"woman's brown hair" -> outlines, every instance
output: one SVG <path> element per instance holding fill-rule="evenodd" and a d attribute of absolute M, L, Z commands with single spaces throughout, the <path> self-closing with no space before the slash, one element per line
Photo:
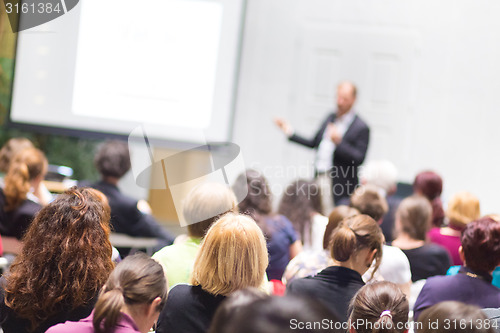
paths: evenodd
<path fill-rule="evenodd" d="M 134 255 L 126 257 L 123 261 L 119 263 L 110 275 L 100 294 L 94 310 L 93 323 L 94 330 L 98 333 L 111 332 L 116 325 L 118 321 L 121 311 L 124 306 L 132 306 L 142 304 L 149 304 L 159 296 L 162 301 L 158 310 L 159 312 L 167 299 L 168 288 L 164 273 L 161 265 L 143 253 L 138 253 Z"/>
<path fill-rule="evenodd" d="M 345 205 L 341 205 L 336 207 L 332 211 L 329 216 L 329 220 L 325 230 L 323 241 L 323 247 L 325 250 L 329 248 L 331 239 L 332 233 L 337 227 L 340 222 L 345 218 L 353 216 L 360 214 L 358 210 L 354 208 Z"/>
<path fill-rule="evenodd" d="M 334 260 L 341 262 L 346 262 L 361 249 L 377 250 L 376 251 L 374 259 L 376 261 L 372 275 L 378 268 L 380 264 L 382 256 L 382 248 L 384 241 L 383 233 L 375 220 L 367 215 L 356 215 L 343 220 L 334 231 L 331 237 L 331 255 Z"/>
<path fill-rule="evenodd" d="M 350 323 L 358 333 L 380 333 L 384 332 L 391 333 L 400 333 L 404 332 L 409 328 L 408 323 L 409 303 L 405 295 L 397 285 L 392 282 L 382 281 L 368 284 L 362 287 L 356 294 L 351 301 L 349 308 L 350 315 L 349 319 Z"/>
<path fill-rule="evenodd" d="M 74 187 L 61 194 L 51 203 L 40 211 L 35 217 L 23 239 L 24 244 L 21 252 L 14 261 L 6 278 L 5 297 L 5 304 L 9 307 L 20 317 L 30 321 L 32 330 L 35 330 L 40 323 L 62 311 L 68 311 L 88 304 L 93 300 L 113 269 L 113 264 L 111 260 L 112 248 L 109 240 L 110 228 L 109 224 L 110 214 L 110 207 L 103 199 L 104 195 L 95 189 Z"/>
<path fill-rule="evenodd" d="M 43 152 L 35 148 L 27 148 L 16 154 L 10 164 L 8 173 L 5 178 L 5 183 L 4 192 L 7 203 L 5 208 L 7 211 L 16 209 L 26 198 L 31 186 L 31 181 L 45 173 L 47 169 L 47 160 Z"/>

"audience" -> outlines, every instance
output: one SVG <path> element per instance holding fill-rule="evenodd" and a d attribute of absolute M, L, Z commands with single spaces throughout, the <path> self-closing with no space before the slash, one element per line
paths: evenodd
<path fill-rule="evenodd" d="M 388 212 L 384 215 L 383 220 L 380 226 L 384 234 L 385 239 L 388 243 L 392 242 L 394 235 L 394 228 L 395 214 L 401 200 L 400 198 L 396 196 L 397 184 L 397 170 L 393 163 L 387 160 L 377 160 L 368 162 L 361 170 L 360 179 L 362 185 L 369 185 L 376 186 L 387 201 L 388 207 Z"/>
<path fill-rule="evenodd" d="M 427 308 L 442 301 L 453 300 L 475 305 L 484 308 L 491 308 L 500 307 L 500 289 L 491 284 L 493 271 L 500 263 L 500 224 L 490 218 L 482 218 L 468 224 L 464 230 L 461 237 L 462 245 L 458 250 L 464 263 L 458 274 L 449 276 L 437 276 L 428 278 L 416 301 L 414 309 L 414 317 L 418 318 L 421 312 Z"/>
<path fill-rule="evenodd" d="M 445 214 L 442 206 L 442 202 L 440 197 L 442 192 L 443 186 L 443 182 L 441 177 L 436 173 L 432 171 L 425 171 L 420 173 L 416 176 L 413 184 L 413 188 L 414 194 L 420 195 L 426 197 L 430 202 L 432 206 L 432 216 L 431 225 L 434 227 L 440 227 L 443 225 Z"/>
<path fill-rule="evenodd" d="M 91 313 L 99 291 L 113 269 L 112 257 L 112 247 L 109 240 L 110 227 L 109 229 L 110 210 L 101 192 L 87 188 L 71 188 L 59 196 L 37 214 L 23 239 L 24 245 L 22 251 L 15 259 L 7 275 L 2 278 L 2 293 L 0 301 L 0 322 L 4 333 L 44 332 L 53 325 L 70 320 L 76 321 L 86 317 Z"/>
<path fill-rule="evenodd" d="M 480 216 L 480 206 L 479 199 L 470 193 L 464 191 L 455 194 L 449 201 L 446 216 L 448 219 L 448 226 L 440 228 L 433 228 L 429 233 L 429 238 L 432 242 L 440 245 L 446 248 L 452 259 L 453 265 L 462 265 L 463 263 L 460 257 L 458 250 L 461 244 L 460 239 L 461 233 L 467 224 L 479 218 Z"/>
<path fill-rule="evenodd" d="M 331 240 L 331 255 L 333 259 L 333 265 L 324 269 L 315 276 L 301 279 L 296 279 L 289 283 L 286 290 L 288 295 L 305 296 L 310 297 L 320 301 L 330 309 L 340 321 L 346 321 L 348 304 L 353 296 L 364 284 L 362 276 L 375 260 L 375 272 L 379 265 L 382 257 L 383 234 L 376 221 L 366 215 L 357 215 L 343 220 L 333 232 Z"/>
<path fill-rule="evenodd" d="M 323 239 L 323 248 L 320 250 L 309 250 L 303 251 L 290 261 L 285 270 L 283 277 L 283 282 L 286 284 L 295 279 L 315 275 L 327 267 L 333 264 L 330 252 L 330 239 L 333 231 L 344 218 L 360 214 L 356 209 L 346 206 L 337 206 L 331 213 L 329 217 L 329 221 L 326 227 Z"/>
<path fill-rule="evenodd" d="M 249 287 L 259 287 L 264 282 L 265 270 L 268 265 L 268 257 L 264 235 L 256 223 L 250 217 L 228 213 L 213 224 L 207 232 L 196 258 L 191 278 L 191 285 L 179 284 L 171 289 L 166 304 L 159 317 L 157 333 L 174 332 L 206 332 L 218 307 L 225 298 L 235 291 Z"/>
<path fill-rule="evenodd" d="M 489 320 L 479 307 L 455 301 L 446 301 L 435 305 L 423 311 L 415 325 L 415 333 L 448 333 L 452 332 L 461 333 L 494 333 L 493 326 L 494 322 Z"/>
<path fill-rule="evenodd" d="M 350 314 L 349 319 L 349 326 L 353 329 L 349 332 L 363 333 L 380 332 L 401 333 L 406 332 L 409 327 L 408 318 L 409 308 L 409 304 L 406 296 L 396 284 L 384 281 L 382 282 L 376 282 L 366 285 L 359 290 L 353 298 L 350 304 L 349 309 Z"/>
<path fill-rule="evenodd" d="M 121 233 L 136 237 L 147 237 L 156 238 L 160 241 L 157 250 L 173 243 L 173 237 L 159 225 L 152 215 L 140 211 L 138 201 L 121 193 L 117 186 L 119 181 L 129 170 L 131 166 L 130 157 L 127 143 L 120 141 L 107 141 L 101 146 L 96 155 L 94 162 L 101 176 L 101 180 L 91 186 L 105 194 L 108 199 L 111 210 L 111 223 L 113 232 Z M 120 253 L 124 256 L 128 254 L 129 249 L 120 249 Z"/>
<path fill-rule="evenodd" d="M 0 226 L 0 235 L 18 238 L 24 244 L 11 266 L 0 279 L 0 324 L 3 332 L 52 333 L 72 331 L 85 333 L 124 332 L 191 332 L 228 333 L 319 332 L 323 331 L 359 333 L 378 332 L 407 333 L 410 311 L 409 290 L 412 280 L 423 287 L 414 304 L 415 332 L 464 332 L 491 333 L 500 316 L 500 290 L 491 284 L 493 271 L 500 263 L 500 225 L 490 216 L 481 218 L 478 198 L 467 192 L 456 193 L 449 202 L 445 217 L 440 196 L 443 188 L 442 178 L 432 170 L 418 173 L 413 184 L 414 195 L 402 201 L 395 197 L 397 170 L 389 161 L 372 161 L 361 172 L 362 186 L 357 188 L 350 199 L 350 206 L 337 206 L 327 218 L 323 216 L 320 190 L 316 183 L 300 179 L 293 182 L 284 191 L 277 213 L 273 213 L 272 196 L 267 180 L 258 171 L 248 170 L 237 178 L 232 188 L 217 183 L 206 183 L 195 187 L 184 199 L 183 210 L 188 236 L 172 245 L 173 237 L 157 223 L 140 202 L 121 193 L 116 185 L 131 167 L 127 143 L 108 140 L 94 157 L 101 179 L 94 188 L 71 188 L 52 200 L 42 182 L 49 166 L 44 154 L 25 138 L 12 138 L 0 151 Z M 112 248 L 109 238 L 111 230 L 132 236 L 157 238 L 160 244 L 152 259 L 141 253 L 126 257 L 113 271 Z M 267 278 L 286 289 L 286 297 L 271 297 L 261 290 L 267 289 Z M 457 265 L 463 264 L 456 275 L 443 276 L 452 262 Z M 246 197 L 238 205 L 236 197 Z"/>
<path fill-rule="evenodd" d="M 318 333 L 322 332 L 343 333 L 345 325 L 321 303 L 317 302 L 313 299 L 305 298 L 299 298 L 291 296 L 283 297 L 271 297 L 253 302 L 245 306 L 233 317 L 228 319 L 225 325 L 216 333 L 292 333 L 296 332 L 309 333 Z"/>
<path fill-rule="evenodd" d="M 262 174 L 254 170 L 247 170 L 245 174 L 241 174 L 236 180 L 233 189 L 236 194 L 248 193 L 244 200 L 239 203 L 239 209 L 241 213 L 248 214 L 254 219 L 262 230 L 266 238 L 269 257 L 269 266 L 266 271 L 269 280 L 281 280 L 285 269 L 289 261 L 297 255 L 302 249 L 302 245 L 291 223 L 285 216 L 272 213 L 272 196 L 267 181 Z"/>
<path fill-rule="evenodd" d="M 278 213 L 286 217 L 291 221 L 294 228 L 300 237 L 305 250 L 322 250 L 322 241 L 325 229 L 328 222 L 328 218 L 322 215 L 322 203 L 320 187 L 315 181 L 298 180 L 291 183 L 285 190 L 282 196 L 278 209 Z"/>
<path fill-rule="evenodd" d="M 2 210 L 2 217 L 0 220 L 0 233 L 3 236 L 9 236 L 14 237 L 20 240 L 28 228 L 35 215 L 42 207 L 38 198 L 35 193 L 39 188 L 44 178 L 47 171 L 47 160 L 42 152 L 35 148 L 26 148 L 15 155 L 11 162 L 6 176 L 4 180 L 4 188 L 0 190 L 0 206 Z"/>
<path fill-rule="evenodd" d="M 137 332 L 146 333 L 150 331 L 166 301 L 168 289 L 162 267 L 146 255 L 141 252 L 125 259 L 115 267 L 101 291 L 94 310 L 90 316 L 77 322 L 68 321 L 63 324 L 59 324 L 49 329 L 46 333 L 63 333 L 67 332 L 88 333 L 101 333 L 114 332 L 118 333 Z"/>
<path fill-rule="evenodd" d="M 190 275 L 192 271 L 194 262 L 202 240 L 210 226 L 214 222 L 222 215 L 230 211 L 237 213 L 237 200 L 230 188 L 226 186 L 216 183 L 204 183 L 192 189 L 185 199 L 183 205 L 183 214 L 187 224 L 188 236 L 186 240 L 165 247 L 153 255 L 153 259 L 157 260 L 163 267 L 170 288 L 180 283 L 188 283 Z"/>
<path fill-rule="evenodd" d="M 399 248 L 405 253 L 409 260 L 413 282 L 437 275 L 446 275 L 447 270 L 451 265 L 451 260 L 447 251 L 442 247 L 438 245 L 426 242 L 426 236 L 430 226 L 432 215 L 432 207 L 426 198 L 419 196 L 411 196 L 402 201 L 396 213 L 396 227 L 397 237 L 391 244 Z"/>

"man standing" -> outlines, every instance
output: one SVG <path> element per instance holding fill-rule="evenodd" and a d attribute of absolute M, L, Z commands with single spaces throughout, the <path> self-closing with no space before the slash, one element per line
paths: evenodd
<path fill-rule="evenodd" d="M 352 107 L 355 101 L 357 90 L 352 82 L 341 82 L 337 88 L 337 110 L 327 116 L 312 139 L 308 139 L 295 134 L 291 126 L 284 119 L 275 119 L 275 123 L 287 136 L 289 140 L 311 148 L 316 149 L 315 170 L 316 176 L 321 183 L 321 178 L 331 180 L 331 193 L 336 204 L 348 203 L 348 199 L 358 183 L 358 169 L 365 158 L 369 142 L 369 127 L 354 111 Z"/>

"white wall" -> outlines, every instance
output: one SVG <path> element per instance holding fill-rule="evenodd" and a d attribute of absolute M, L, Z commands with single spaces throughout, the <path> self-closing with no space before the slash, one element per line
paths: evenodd
<path fill-rule="evenodd" d="M 240 145 L 247 165 L 264 169 L 278 196 L 280 187 L 296 177 L 312 175 L 313 151 L 288 142 L 272 123 L 272 117 L 279 116 L 289 119 L 299 133 L 312 135 L 323 118 L 334 105 L 334 87 L 341 79 L 350 79 L 358 85 L 359 93 L 356 109 L 368 122 L 372 131 L 368 159 L 388 158 L 399 167 L 401 180 L 411 182 L 416 173 L 424 169 L 434 169 L 443 175 L 445 183 L 444 200 L 457 190 L 468 190 L 480 197 L 483 213 L 500 212 L 497 198 L 500 185 L 500 142 L 498 133 L 500 96 L 500 2 L 492 0 L 475 1 L 389 0 L 248 0 L 233 141 Z"/>

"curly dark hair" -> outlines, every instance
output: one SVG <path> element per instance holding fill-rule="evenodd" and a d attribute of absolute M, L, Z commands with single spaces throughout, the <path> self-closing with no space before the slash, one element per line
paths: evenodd
<path fill-rule="evenodd" d="M 112 248 L 109 238 L 110 230 L 109 224 L 110 208 L 104 195 L 95 189 L 74 187 L 59 195 L 56 199 L 37 214 L 23 239 L 24 245 L 21 252 L 16 258 L 6 279 L 5 296 L 5 304 L 9 307 L 20 317 L 30 321 L 32 330 L 36 329 L 41 323 L 57 313 L 89 304 L 96 296 L 108 277 L 114 266 L 111 260 Z"/>
<path fill-rule="evenodd" d="M 313 181 L 309 181 L 300 179 L 291 183 L 285 190 L 282 196 L 278 209 L 278 213 L 287 217 L 291 222 L 296 232 L 300 235 L 301 239 L 304 244 L 308 243 L 311 239 L 312 219 L 312 213 L 322 213 L 321 194 L 319 186 Z"/>

